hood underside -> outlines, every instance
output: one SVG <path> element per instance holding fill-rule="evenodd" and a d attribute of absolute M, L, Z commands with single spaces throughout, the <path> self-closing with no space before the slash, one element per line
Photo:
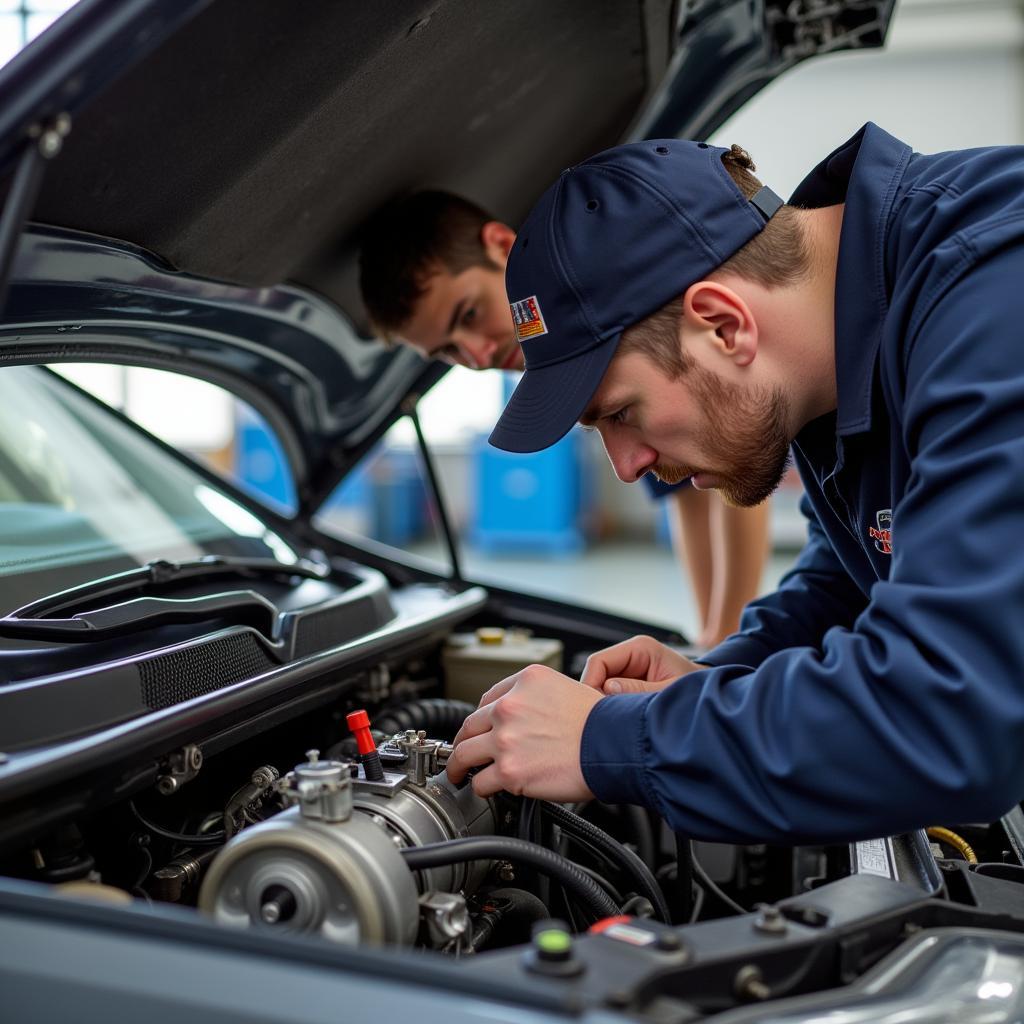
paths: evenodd
<path fill-rule="evenodd" d="M 475 0 L 398 0 L 290 4 L 275 0 L 213 0 L 79 114 L 63 151 L 46 175 L 33 220 L 133 242 L 188 273 L 254 287 L 296 281 L 331 298 L 358 321 L 352 236 L 376 206 L 411 189 L 433 185 L 467 195 L 513 224 L 564 165 L 619 140 L 666 68 L 671 3 L 612 0 L 529 0 L 481 5 Z"/>
<path fill-rule="evenodd" d="M 294 429 L 291 440 L 300 489 L 315 503 L 363 449 L 397 417 L 410 390 L 421 390 L 440 375 L 407 358 L 396 372 L 379 371 L 394 389 L 366 388 L 368 358 L 353 341 L 365 330 L 356 284 L 356 238 L 361 225 L 383 202 L 420 187 L 442 188 L 466 195 L 514 225 L 562 168 L 629 137 L 706 134 L 773 78 L 814 53 L 882 44 L 895 0 L 521 0 L 481 4 L 475 0 L 304 0 L 82 0 L 0 72 L 0 170 L 9 180 L 30 126 L 66 109 L 73 124 L 62 151 L 48 163 L 29 218 L 65 233 L 25 239 L 0 331 L 0 355 L 15 362 L 82 358 L 132 362 L 146 349 L 148 364 L 180 368 L 261 394 Z M 269 324 L 255 331 L 270 362 L 254 361 L 236 322 L 219 322 L 244 310 L 269 320 L 293 298 L 267 293 L 285 283 L 330 300 L 317 306 L 318 363 L 303 369 L 294 333 Z M 138 345 L 136 327 L 118 332 L 141 301 L 144 314 L 133 322 L 152 334 L 171 322 L 185 293 L 200 299 L 173 345 Z M 124 241 L 111 278 L 112 239 Z M 231 286 L 227 292 L 208 291 L 211 281 Z"/>

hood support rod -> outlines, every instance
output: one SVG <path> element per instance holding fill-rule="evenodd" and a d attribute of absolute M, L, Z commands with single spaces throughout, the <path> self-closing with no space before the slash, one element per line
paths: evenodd
<path fill-rule="evenodd" d="M 4 311 L 9 281 L 19 240 L 34 206 L 44 174 L 45 163 L 59 154 L 71 127 L 71 117 L 63 112 L 49 125 L 33 125 L 28 134 L 27 144 L 18 162 L 0 218 L 0 315 Z"/>
<path fill-rule="evenodd" d="M 416 402 L 419 396 L 408 396 L 403 406 L 403 410 L 412 422 L 426 473 L 428 477 L 440 523 L 444 534 L 450 560 L 452 579 L 460 583 L 463 579 L 459 562 L 457 547 L 449 516 L 446 508 L 435 467 L 423 432 L 416 408 Z"/>

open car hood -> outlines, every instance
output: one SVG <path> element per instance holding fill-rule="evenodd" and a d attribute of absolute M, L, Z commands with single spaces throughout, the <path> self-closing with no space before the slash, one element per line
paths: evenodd
<path fill-rule="evenodd" d="M 631 136 L 705 136 L 776 75 L 817 52 L 882 44 L 895 0 L 640 0 L 531 0 L 482 6 L 470 0 L 397 0 L 391 3 L 315 2 L 296 7 L 273 0 L 83 0 L 0 72 L 0 172 L 9 180 L 34 126 L 69 113 L 72 127 L 59 155 L 49 161 L 15 267 L 0 336 L 5 361 L 103 360 L 184 369 L 245 394 L 274 423 L 289 454 L 303 506 L 315 506 L 357 456 L 442 372 L 403 352 L 387 352 L 366 341 L 356 285 L 355 237 L 366 217 L 387 199 L 421 186 L 463 193 L 515 224 L 562 167 Z"/>

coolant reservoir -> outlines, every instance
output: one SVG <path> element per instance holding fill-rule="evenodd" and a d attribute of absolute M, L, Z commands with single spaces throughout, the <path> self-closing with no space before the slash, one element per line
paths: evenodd
<path fill-rule="evenodd" d="M 452 634 L 442 652 L 442 662 L 445 674 L 445 691 L 447 697 L 477 704 L 481 696 L 498 681 L 531 664 L 542 664 L 561 671 L 563 662 L 563 643 L 556 639 L 534 637 L 528 630 L 507 629 L 487 627 L 478 629 L 474 633 Z"/>

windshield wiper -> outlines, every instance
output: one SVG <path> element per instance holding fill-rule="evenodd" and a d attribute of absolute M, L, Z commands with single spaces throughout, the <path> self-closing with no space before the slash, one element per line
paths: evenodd
<path fill-rule="evenodd" d="M 302 559 L 293 564 L 283 563 L 271 558 L 247 558 L 210 555 L 177 563 L 164 560 L 152 561 L 138 568 L 101 578 L 36 600 L 14 611 L 5 619 L 0 618 L 0 625 L 11 620 L 39 619 L 93 601 L 136 591 L 144 587 L 157 589 L 189 580 L 222 576 L 287 579 L 295 576 L 320 580 L 328 579 L 330 572 L 329 566 Z M 3 631 L 0 635 L 12 636 L 9 632 Z"/>
<path fill-rule="evenodd" d="M 217 619 L 227 619 L 233 625 L 248 625 L 257 629 L 271 642 L 277 642 L 278 609 L 266 598 L 252 591 L 232 591 L 197 598 L 183 599 L 144 597 L 78 614 L 65 619 L 8 616 L 0 619 L 0 636 L 24 640 L 50 640 L 88 643 L 125 636 L 147 629 L 168 625 L 194 623 Z"/>

